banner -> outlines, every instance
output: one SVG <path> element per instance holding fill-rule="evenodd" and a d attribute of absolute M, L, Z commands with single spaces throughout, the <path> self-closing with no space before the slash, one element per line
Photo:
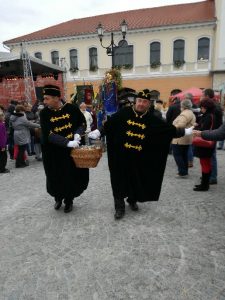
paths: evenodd
<path fill-rule="evenodd" d="M 92 104 L 93 94 L 93 86 L 91 85 L 77 85 L 76 90 L 77 88 L 77 102 L 78 106 L 81 102 L 85 102 L 87 105 L 91 105 Z"/>
<path fill-rule="evenodd" d="M 115 82 L 111 82 L 109 83 L 103 84 L 102 89 L 102 95 L 103 105 L 106 115 L 111 115 L 116 112 L 117 112 L 118 108 L 117 93 L 117 89 L 116 84 Z"/>

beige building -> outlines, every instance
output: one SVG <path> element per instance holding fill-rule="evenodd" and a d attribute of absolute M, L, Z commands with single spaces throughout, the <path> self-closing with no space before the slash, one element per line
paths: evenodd
<path fill-rule="evenodd" d="M 206 0 L 200 2 L 128 11 L 73 20 L 4 42 L 11 52 L 20 52 L 21 42 L 25 41 L 26 47 L 30 54 L 48 62 L 57 64 L 65 68 L 66 92 L 68 97 L 80 83 L 92 84 L 96 93 L 106 71 L 110 69 L 113 64 L 121 69 L 124 86 L 139 90 L 147 87 L 166 101 L 174 90 L 184 90 L 191 87 L 205 88 L 210 87 L 221 90 L 225 90 L 225 0 Z M 96 29 L 100 22 L 104 29 L 103 42 L 104 47 L 110 45 L 113 31 L 114 44 L 121 46 L 113 48 L 114 53 L 113 57 L 106 54 L 106 50 L 101 46 Z M 124 19 L 127 23 L 128 29 L 124 41 L 119 26 Z M 107 53 L 111 52 L 108 47 Z"/>
<path fill-rule="evenodd" d="M 222 103 L 225 104 L 225 37 L 225 1 L 223 0 L 218 1 L 216 0 L 215 13 L 217 17 L 217 23 L 215 31 L 214 42 L 214 51 L 212 72 L 213 80 L 213 88 L 221 92 Z"/>

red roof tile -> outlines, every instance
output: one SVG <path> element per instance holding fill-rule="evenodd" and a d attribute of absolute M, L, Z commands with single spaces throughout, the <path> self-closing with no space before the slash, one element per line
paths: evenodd
<path fill-rule="evenodd" d="M 100 21 L 103 25 L 105 31 L 120 31 L 120 23 L 125 19 L 128 25 L 128 30 L 143 29 L 164 26 L 195 23 L 206 22 L 215 20 L 215 7 L 214 1 L 209 1 L 202 1 L 202 2 L 182 4 L 167 6 L 134 10 L 120 12 L 88 17 L 79 19 L 75 19 L 46 28 L 32 33 L 3 42 L 6 44 L 15 43 L 23 41 L 29 41 L 47 39 L 71 36 L 76 36 L 96 33 L 96 28 Z"/>

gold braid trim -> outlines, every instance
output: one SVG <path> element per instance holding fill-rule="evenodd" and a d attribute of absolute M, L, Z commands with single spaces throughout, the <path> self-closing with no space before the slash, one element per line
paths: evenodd
<path fill-rule="evenodd" d="M 54 131 L 58 133 L 59 132 L 60 132 L 65 129 L 71 128 L 72 126 L 72 124 L 70 123 L 67 124 L 61 127 L 56 127 L 55 126 Z"/>
<path fill-rule="evenodd" d="M 140 134 L 134 133 L 133 132 L 129 130 L 129 131 L 126 132 L 127 135 L 133 137 L 137 137 L 143 140 L 145 137 L 145 135 L 144 134 Z"/>
<path fill-rule="evenodd" d="M 147 115 L 148 110 L 147 110 L 141 115 L 138 114 L 134 109 L 134 107 L 132 107 L 132 109 L 134 113 L 136 118 L 142 118 L 146 113 Z"/>
<path fill-rule="evenodd" d="M 137 126 L 143 129 L 143 131 L 146 127 L 146 125 L 142 123 L 139 123 L 129 120 L 127 121 L 128 125 Z"/>
<path fill-rule="evenodd" d="M 67 135 L 66 138 L 68 138 L 68 139 L 73 137 L 73 133 L 71 133 Z"/>
<path fill-rule="evenodd" d="M 140 145 L 133 145 L 126 142 L 125 145 L 124 143 L 125 148 L 131 149 L 132 148 L 136 150 L 141 151 L 142 150 L 142 146 Z"/>
<path fill-rule="evenodd" d="M 71 115 L 67 113 L 67 114 L 57 117 L 52 117 L 50 120 L 50 122 L 55 122 L 59 120 L 69 118 L 70 116 Z"/>

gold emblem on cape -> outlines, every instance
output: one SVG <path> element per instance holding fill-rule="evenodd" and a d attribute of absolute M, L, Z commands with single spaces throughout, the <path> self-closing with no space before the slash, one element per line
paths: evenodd
<path fill-rule="evenodd" d="M 126 132 L 127 135 L 133 137 L 137 137 L 143 140 L 145 137 L 145 135 L 144 134 L 140 134 L 134 133 L 133 132 L 129 130 L 129 131 Z"/>
<path fill-rule="evenodd" d="M 128 125 L 137 126 L 143 129 L 143 131 L 146 127 L 146 125 L 142 123 L 135 122 L 131 120 L 129 120 L 127 121 Z"/>
<path fill-rule="evenodd" d="M 69 118 L 70 116 L 70 114 L 66 113 L 68 114 L 63 114 L 62 116 L 56 117 L 51 117 L 50 122 L 57 122 L 59 120 L 65 119 L 64 120 Z"/>
<path fill-rule="evenodd" d="M 67 135 L 66 138 L 68 138 L 68 139 L 73 137 L 73 133 L 71 133 Z"/>
<path fill-rule="evenodd" d="M 132 148 L 133 149 L 140 151 L 142 150 L 142 146 L 140 145 L 133 145 L 126 142 L 125 145 L 124 143 L 125 148 L 130 149 Z"/>
<path fill-rule="evenodd" d="M 67 124 L 61 127 L 56 127 L 55 126 L 54 131 L 58 133 L 59 132 L 60 132 L 65 129 L 71 128 L 72 126 L 72 124 L 70 123 Z"/>

